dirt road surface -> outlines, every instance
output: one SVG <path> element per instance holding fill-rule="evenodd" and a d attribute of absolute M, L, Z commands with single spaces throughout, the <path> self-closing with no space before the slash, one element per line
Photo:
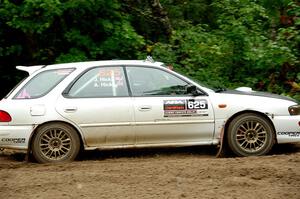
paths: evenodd
<path fill-rule="evenodd" d="M 81 159 L 74 162 L 54 165 L 46 164 L 29 163 L 22 160 L 24 155 L 6 150 L 0 152 L 0 199 L 13 198 L 139 198 L 242 198 L 248 199 L 269 198 L 279 198 L 300 199 L 300 144 L 277 146 L 272 154 L 264 157 L 230 158 L 215 158 L 216 149 L 209 147 L 198 147 L 174 149 L 128 150 L 83 152 Z"/>

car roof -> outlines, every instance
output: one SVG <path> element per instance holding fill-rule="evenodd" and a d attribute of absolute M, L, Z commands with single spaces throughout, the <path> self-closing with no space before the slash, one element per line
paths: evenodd
<path fill-rule="evenodd" d="M 149 66 L 162 67 L 165 65 L 161 62 L 153 62 L 146 60 L 108 60 L 104 61 L 97 61 L 77 62 L 65 63 L 59 64 L 47 65 L 27 66 L 17 66 L 15 67 L 19 70 L 25 71 L 31 74 L 42 68 L 51 69 L 71 68 L 87 68 L 97 66 L 108 66 L 112 65 L 113 66 L 120 65 L 141 66 Z"/>

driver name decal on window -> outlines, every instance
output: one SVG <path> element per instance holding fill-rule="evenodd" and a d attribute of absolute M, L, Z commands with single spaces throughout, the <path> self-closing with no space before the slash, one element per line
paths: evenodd
<path fill-rule="evenodd" d="M 207 100 L 201 99 L 189 99 L 185 100 L 164 100 L 164 106 L 163 104 L 164 112 L 164 117 L 180 117 L 199 116 L 208 116 L 208 105 Z"/>
<path fill-rule="evenodd" d="M 95 84 L 93 85 L 96 87 L 113 87 L 124 86 L 124 80 L 120 68 L 101 68 L 101 69 L 98 74 L 94 81 Z"/>

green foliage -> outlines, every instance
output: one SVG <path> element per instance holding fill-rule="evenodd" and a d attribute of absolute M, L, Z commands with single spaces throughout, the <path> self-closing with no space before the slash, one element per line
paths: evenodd
<path fill-rule="evenodd" d="M 9 27 L 20 30 L 25 33 L 41 33 L 51 26 L 56 16 L 61 16 L 62 12 L 60 0 L 28 0 L 20 5 L 17 5 L 8 0 L 4 0 L 0 10 L 0 14 L 6 22 Z"/>
<path fill-rule="evenodd" d="M 253 1 L 247 0 L 238 1 L 226 0 L 221 1 L 213 1 L 210 10 L 214 11 L 214 21 L 209 24 L 201 24 L 195 25 L 182 21 L 185 25 L 174 31 L 170 43 L 155 43 L 152 54 L 156 59 L 164 61 L 168 63 L 176 63 L 175 68 L 178 70 L 214 87 L 225 87 L 234 88 L 240 86 L 249 86 L 258 90 L 264 90 L 285 95 L 293 96 L 299 100 L 299 79 L 296 78 L 300 71 L 299 58 L 299 41 L 300 33 L 297 25 L 298 17 L 294 25 L 285 27 L 280 25 L 274 26 L 274 20 L 265 7 Z M 299 16 L 299 6 L 293 2 L 287 3 L 283 5 L 288 5 L 287 12 L 294 16 Z"/>
<path fill-rule="evenodd" d="M 12 87 L 21 74 L 13 70 L 15 65 L 27 65 L 110 59 L 143 59 L 150 54 L 157 60 L 173 65 L 177 71 L 181 72 L 214 87 L 225 87 L 234 88 L 240 86 L 249 86 L 257 90 L 262 90 L 290 96 L 300 100 L 300 4 L 292 0 L 262 1 L 242 0 L 160 0 L 162 7 L 153 7 L 153 1 L 116 0 L 0 0 L 0 74 L 1 82 L 9 82 L 8 86 Z M 167 31 L 170 24 L 173 30 L 171 35 Z M 3 96 L 9 88 L 1 92 Z M 169 18 L 171 23 L 166 22 Z"/>
<path fill-rule="evenodd" d="M 17 65 L 29 65 L 59 63 L 92 60 L 115 59 L 131 59 L 136 58 L 139 51 L 144 45 L 144 38 L 137 34 L 135 30 L 131 24 L 130 15 L 121 9 L 121 3 L 117 0 L 54 0 L 0 0 L 0 72 L 1 84 L 5 83 L 8 87 L 4 87 L 0 92 L 2 96 L 16 83 L 18 78 L 13 81 L 14 77 L 20 74 L 13 69 Z"/>
<path fill-rule="evenodd" d="M 2 56 L 18 53 L 27 53 L 28 61 L 34 64 L 42 61 L 46 63 L 71 61 L 73 56 L 74 61 L 93 59 L 131 58 L 135 57 L 136 51 L 144 45 L 144 41 L 142 37 L 137 34 L 132 26 L 126 13 L 121 13 L 120 4 L 117 0 L 106 1 L 104 0 L 91 0 L 87 1 L 79 0 L 75 1 L 69 0 L 64 1 L 56 0 L 34 0 L 16 1 L 4 0 L 0 6 L 0 22 L 6 31 L 0 31 L 0 34 L 4 34 L 4 37 L 8 37 L 8 42 L 1 40 L 1 47 L 0 52 Z M 15 32 L 14 36 L 23 39 L 14 43 L 14 39 L 10 37 L 8 32 Z M 24 45 L 24 49 L 19 47 Z"/>
<path fill-rule="evenodd" d="M 211 1 L 209 0 L 188 0 L 190 1 L 184 0 L 161 0 L 161 2 L 165 7 L 172 21 L 171 21 L 174 28 L 178 29 L 179 28 L 184 28 L 186 22 L 190 23 L 194 25 L 211 23 L 212 13 L 210 9 L 210 5 Z"/>
<path fill-rule="evenodd" d="M 77 62 L 83 61 L 87 61 L 88 59 L 85 53 L 86 52 L 81 51 L 76 48 L 71 48 L 66 54 L 62 53 L 61 55 L 60 53 L 60 56 L 56 58 L 56 62 L 59 63 Z"/>

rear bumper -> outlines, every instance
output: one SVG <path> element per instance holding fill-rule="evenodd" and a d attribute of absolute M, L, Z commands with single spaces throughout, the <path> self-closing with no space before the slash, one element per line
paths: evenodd
<path fill-rule="evenodd" d="M 28 149 L 28 145 L 31 134 L 33 132 L 34 128 L 31 124 L 30 126 L 0 126 L 0 148 L 4 148 L 17 149 L 26 150 Z"/>
<path fill-rule="evenodd" d="M 300 115 L 296 115 L 298 116 L 275 116 L 273 120 L 276 132 L 277 138 L 277 142 L 280 143 L 291 143 L 300 142 L 300 128 L 299 124 L 300 120 Z"/>

